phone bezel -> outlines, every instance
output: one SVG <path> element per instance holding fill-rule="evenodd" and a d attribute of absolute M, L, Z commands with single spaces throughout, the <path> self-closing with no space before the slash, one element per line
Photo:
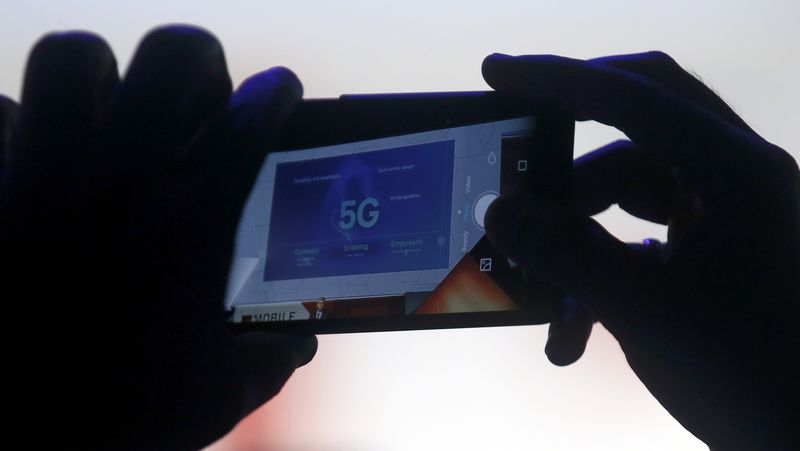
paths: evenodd
<path fill-rule="evenodd" d="M 537 148 L 547 148 L 553 151 L 536 153 L 534 163 L 539 169 L 534 186 L 535 192 L 563 204 L 569 204 L 571 195 L 570 184 L 570 172 L 573 156 L 574 119 L 561 112 L 517 98 L 513 98 L 494 92 L 472 92 L 344 95 L 337 99 L 310 99 L 302 101 L 283 126 L 270 148 L 284 150 L 297 150 L 476 124 L 534 115 L 537 121 L 533 136 Z M 283 321 L 240 323 L 230 323 L 230 327 L 237 332 L 256 330 L 279 332 L 321 334 L 455 328 L 537 324 L 549 321 L 553 311 L 521 310 L 513 311 L 454 313 L 337 319 Z M 536 296 L 543 298 L 541 305 L 559 306 L 562 295 L 556 290 L 546 288 L 537 290 Z"/>

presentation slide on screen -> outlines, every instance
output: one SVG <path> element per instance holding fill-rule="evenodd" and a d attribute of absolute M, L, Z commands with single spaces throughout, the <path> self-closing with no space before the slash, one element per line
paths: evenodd
<path fill-rule="evenodd" d="M 446 268 L 449 260 L 451 193 L 453 173 L 454 140 L 435 142 L 399 147 L 372 152 L 277 164 L 263 280 L 268 281 L 302 278 Z"/>
<path fill-rule="evenodd" d="M 501 143 L 509 137 L 530 134 L 535 124 L 534 118 L 522 118 L 304 150 L 271 153 L 261 169 L 240 221 L 225 305 L 254 312 L 270 311 L 269 320 L 325 318 L 330 313 L 329 302 L 373 299 L 371 307 L 397 313 L 398 305 L 419 305 L 484 236 L 482 215 L 500 191 Z M 357 315 L 358 305 L 347 311 L 347 315 Z M 409 314 L 409 307 L 398 311 Z M 493 267 L 482 262 L 481 268 Z"/>

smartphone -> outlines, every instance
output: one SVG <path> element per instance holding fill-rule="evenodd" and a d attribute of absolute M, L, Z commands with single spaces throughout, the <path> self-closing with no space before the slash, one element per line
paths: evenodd
<path fill-rule="evenodd" d="M 532 192 L 569 204 L 569 181 L 573 150 L 574 119 L 492 92 L 454 92 L 450 93 L 350 95 L 334 99 L 304 100 L 288 120 L 258 175 L 239 224 L 225 303 L 232 328 L 314 333 L 334 333 L 529 324 L 549 322 L 563 299 L 558 291 L 541 283 L 494 249 L 484 234 L 484 216 L 491 202 L 500 195 L 517 191 Z"/>

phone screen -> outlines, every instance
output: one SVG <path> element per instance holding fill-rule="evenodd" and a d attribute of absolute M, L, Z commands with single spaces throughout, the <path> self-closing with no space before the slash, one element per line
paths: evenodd
<path fill-rule="evenodd" d="M 239 226 L 226 299 L 233 323 L 305 321 L 507 311 L 520 308 L 503 288 L 504 280 L 513 276 L 514 264 L 495 252 L 484 236 L 484 214 L 493 200 L 521 183 L 529 171 L 526 149 L 537 125 L 535 116 L 511 119 L 329 146 L 270 153 L 261 169 L 245 207 Z"/>

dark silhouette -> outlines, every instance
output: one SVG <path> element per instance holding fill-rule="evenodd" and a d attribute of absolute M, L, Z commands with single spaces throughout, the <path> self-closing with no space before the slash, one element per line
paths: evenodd
<path fill-rule="evenodd" d="M 42 433 L 24 436 L 27 441 L 53 440 L 92 449 L 189 449 L 204 446 L 228 432 L 241 418 L 276 394 L 295 368 L 310 360 L 316 349 L 316 338 L 266 334 L 234 335 L 228 332 L 222 302 L 239 214 L 276 128 L 302 94 L 301 84 L 288 69 L 277 68 L 252 76 L 233 94 L 221 46 L 212 35 L 187 26 L 157 29 L 142 40 L 124 79 L 120 81 L 114 56 L 102 38 L 82 32 L 45 36 L 30 53 L 19 111 L 4 100 L 3 119 L 19 116 L 10 141 L 0 195 L 0 242 L 3 264 L 3 299 L 9 324 L 27 326 L 27 334 L 6 335 L 12 379 L 8 384 L 21 396 L 11 414 L 25 424 L 42 427 Z"/>
<path fill-rule="evenodd" d="M 221 305 L 239 213 L 273 134 L 301 95 L 301 84 L 289 70 L 278 68 L 252 76 L 233 94 L 221 46 L 208 32 L 188 27 L 168 27 L 152 31 L 142 42 L 123 81 L 107 43 L 92 34 L 72 33 L 46 36 L 32 49 L 19 108 L 5 98 L 0 103 L 0 143 L 4 162 L 0 192 L 0 247 L 2 251 L 8 386 L 14 389 L 7 409 L 22 425 L 48 425 L 45 433 L 26 439 L 78 443 L 84 448 L 181 449 L 202 447 L 225 434 L 245 415 L 277 393 L 294 369 L 313 358 L 315 338 L 268 334 L 231 335 Z M 485 79 L 495 88 L 621 128 L 633 141 L 617 142 L 575 162 L 575 209 L 530 196 L 501 197 L 486 217 L 489 238 L 515 260 L 569 294 L 561 316 L 553 319 L 547 354 L 555 364 L 569 364 L 582 354 L 593 320 L 600 320 L 619 340 L 634 370 L 660 402 L 688 429 L 715 449 L 789 449 L 797 446 L 798 309 L 800 270 L 800 198 L 797 165 L 788 154 L 759 137 L 717 96 L 662 53 L 582 61 L 553 57 L 489 57 L 484 64 Z M 639 217 L 670 225 L 669 243 L 632 246 L 618 242 L 587 217 L 615 203 Z"/>
<path fill-rule="evenodd" d="M 493 88 L 570 112 L 580 119 L 592 119 L 619 128 L 632 140 L 612 143 L 577 160 L 574 166 L 575 209 L 568 209 L 537 197 L 517 195 L 497 199 L 487 214 L 487 235 L 501 251 L 541 278 L 563 289 L 569 298 L 560 318 L 552 320 L 546 352 L 551 361 L 560 365 L 572 363 L 582 354 L 594 320 L 600 321 L 619 342 L 633 370 L 651 392 L 681 424 L 715 450 L 755 450 L 800 449 L 797 424 L 800 381 L 797 329 L 800 307 L 800 174 L 792 157 L 754 132 L 714 93 L 662 52 L 581 61 L 553 56 L 490 56 L 483 62 L 483 75 Z M 669 226 L 667 243 L 621 244 L 588 217 L 614 204 L 641 218 Z"/>

